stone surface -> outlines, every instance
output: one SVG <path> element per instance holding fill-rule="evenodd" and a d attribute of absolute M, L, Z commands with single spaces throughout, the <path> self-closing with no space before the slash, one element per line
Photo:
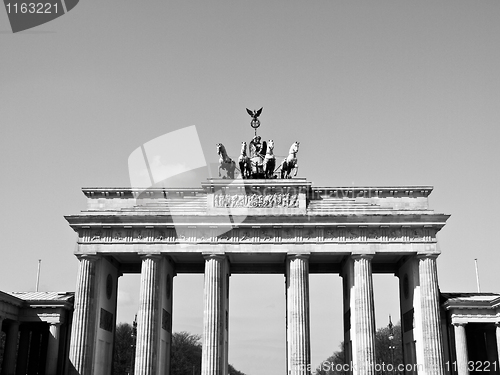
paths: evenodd
<path fill-rule="evenodd" d="M 5 348 L 2 367 L 2 374 L 9 375 L 14 375 L 16 368 L 16 352 L 18 340 L 19 324 L 20 323 L 11 321 L 9 325 L 7 332 L 5 343 Z"/>
<path fill-rule="evenodd" d="M 95 324 L 95 310 L 94 305 L 95 295 L 95 282 L 96 262 L 98 258 L 94 256 L 85 255 L 80 257 L 80 265 L 77 280 L 71 337 L 70 352 L 69 356 L 71 365 L 70 368 L 70 374 L 81 375 L 92 375 L 92 368 L 93 350 L 95 346 L 94 338 Z"/>
<path fill-rule="evenodd" d="M 311 365 L 310 342 L 310 322 L 309 299 L 309 279 L 308 254 L 292 254 L 287 257 L 286 280 L 287 326 L 287 374 L 294 375 L 302 375 L 309 374 L 309 369 Z"/>
<path fill-rule="evenodd" d="M 353 347 L 353 351 L 356 351 L 356 357 L 355 362 L 357 366 L 353 373 L 370 375 L 375 374 L 375 320 L 372 273 L 371 262 L 373 258 L 373 254 L 357 254 L 352 256 L 353 261 L 354 283 L 354 292 L 351 296 L 354 300 L 354 332 L 356 339 L 356 347 Z"/>
<path fill-rule="evenodd" d="M 468 364 L 468 359 L 467 344 L 465 328 L 465 323 L 455 323 L 454 325 L 455 339 L 456 355 L 458 375 L 469 375 Z"/>
<path fill-rule="evenodd" d="M 135 364 L 135 374 L 140 375 L 155 375 L 157 372 L 156 366 L 157 356 L 157 341 L 158 329 L 157 325 L 158 317 L 159 279 L 160 275 L 159 270 L 159 265 L 161 258 L 159 255 L 144 255 L 142 259 L 141 284 L 140 293 L 140 303 L 137 321 L 137 338 Z"/>
<path fill-rule="evenodd" d="M 228 302 L 229 264 L 233 273 L 285 273 L 287 277 L 287 364 L 290 375 L 305 374 L 310 363 L 308 274 L 313 273 L 335 273 L 344 271 L 349 289 L 346 314 L 356 362 L 359 374 L 372 374 L 374 361 L 374 326 L 372 272 L 397 272 L 403 263 L 421 253 L 438 253 L 436 234 L 445 224 L 448 215 L 435 213 L 428 207 L 428 197 L 433 188 L 427 186 L 395 187 L 315 187 L 305 179 L 275 180 L 232 180 L 210 179 L 199 188 L 101 189 L 83 189 L 88 201 L 88 209 L 80 214 L 66 217 L 71 226 L 78 234 L 77 256 L 106 254 L 106 261 L 115 281 L 116 273 L 141 272 L 141 308 L 139 320 L 136 374 L 154 374 L 167 365 L 162 353 L 168 350 L 169 335 L 158 317 L 158 302 L 167 313 L 170 308 L 156 287 L 159 281 L 158 260 L 168 256 L 175 273 L 205 272 L 204 320 L 202 366 L 202 375 L 226 375 L 228 356 Z M 417 322 L 424 321 L 425 340 L 418 339 L 418 345 L 424 345 L 426 366 L 433 371 L 442 360 L 432 335 L 438 333 L 439 316 L 434 315 L 437 299 L 437 279 L 433 279 L 433 266 L 424 262 L 420 278 L 421 294 L 432 296 L 421 301 L 416 297 Z M 75 345 L 72 349 L 72 357 L 81 375 L 88 374 L 80 345 L 97 344 L 89 336 L 97 308 L 88 297 L 94 281 L 88 280 L 92 272 L 88 269 L 79 276 L 75 309 L 84 305 L 91 311 L 88 317 L 78 311 Z M 110 314 L 116 314 L 114 305 L 107 302 Z M 99 277 L 106 276 L 100 268 Z M 89 265 L 81 263 L 81 270 Z M 110 370 L 103 368 L 106 375 Z"/>
<path fill-rule="evenodd" d="M 417 256 L 419 263 L 420 299 L 421 303 L 422 327 L 422 334 L 424 353 L 424 371 L 429 374 L 437 375 L 444 374 L 444 370 L 442 338 L 439 303 L 439 294 L 437 268 L 436 262 L 437 254 L 422 254 Z"/>
<path fill-rule="evenodd" d="M 227 375 L 228 371 L 227 352 L 227 336 L 228 324 L 227 320 L 228 298 L 228 268 L 227 261 L 224 255 L 215 254 L 205 255 L 205 278 L 204 301 L 203 330 L 202 355 L 202 362 L 201 375 Z"/>
<path fill-rule="evenodd" d="M 496 333 L 497 347 L 498 357 L 500 360 L 500 322 L 499 322 L 497 323 L 496 324 Z"/>

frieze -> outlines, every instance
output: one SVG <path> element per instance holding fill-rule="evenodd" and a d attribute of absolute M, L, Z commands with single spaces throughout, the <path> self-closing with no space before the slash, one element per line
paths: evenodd
<path fill-rule="evenodd" d="M 267 229 L 260 229 L 259 234 L 259 239 L 262 241 L 267 242 L 271 242 L 275 240 L 275 230 L 271 228 L 269 229 L 265 228 Z"/>
<path fill-rule="evenodd" d="M 240 242 L 252 242 L 254 239 L 253 230 L 248 228 L 240 228 L 240 232 L 239 239 Z"/>
<path fill-rule="evenodd" d="M 210 243 L 218 242 L 225 243 L 287 243 L 300 242 L 323 243 L 369 242 L 376 243 L 419 242 L 434 242 L 436 238 L 437 228 L 427 227 L 401 227 L 397 228 L 383 227 L 347 227 L 343 226 L 333 227 L 288 226 L 272 227 L 263 226 L 257 227 L 242 227 L 233 229 L 220 234 L 221 228 L 197 227 L 191 227 L 154 229 L 150 228 L 143 228 L 129 229 L 125 228 L 107 229 L 86 229 L 81 232 L 80 241 L 90 243 L 132 243 L 136 242 L 145 243 L 168 243 L 187 242 Z"/>
<path fill-rule="evenodd" d="M 299 199 L 298 194 L 282 193 L 275 193 L 273 194 L 264 195 L 258 194 L 236 194 L 232 195 L 226 194 L 214 194 L 214 207 L 219 208 L 299 208 Z"/>
<path fill-rule="evenodd" d="M 286 227 L 281 230 L 281 234 L 282 240 L 286 242 L 290 242 L 297 239 L 297 234 L 296 236 L 295 229 L 297 228 L 292 228 Z"/>

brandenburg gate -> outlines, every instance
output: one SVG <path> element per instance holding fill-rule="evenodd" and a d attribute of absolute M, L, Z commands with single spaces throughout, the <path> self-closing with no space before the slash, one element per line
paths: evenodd
<path fill-rule="evenodd" d="M 442 336 L 436 263 L 438 254 L 436 234 L 445 225 L 448 215 L 436 213 L 428 207 L 429 186 L 384 187 L 314 187 L 310 181 L 300 178 L 259 178 L 233 179 L 212 178 L 193 188 L 150 188 L 145 190 L 92 188 L 83 190 L 88 202 L 86 211 L 65 218 L 78 235 L 76 255 L 80 262 L 77 282 L 70 348 L 70 359 L 73 375 L 110 374 L 111 369 L 119 276 L 125 273 L 141 273 L 141 278 L 135 361 L 135 375 L 169 374 L 174 276 L 180 273 L 204 273 L 204 309 L 202 359 L 202 375 L 228 375 L 229 286 L 231 273 L 282 273 L 286 279 L 286 335 L 287 375 L 307 374 L 310 361 L 309 273 L 338 273 L 343 280 L 343 324 L 347 363 L 352 363 L 351 373 L 375 375 L 375 324 L 372 273 L 392 273 L 399 278 L 403 344 L 405 364 L 421 364 L 420 374 L 444 374 Z"/>
<path fill-rule="evenodd" d="M 375 375 L 375 323 L 372 272 L 393 273 L 399 278 L 403 344 L 405 364 L 420 366 L 419 374 L 434 375 L 445 374 L 436 261 L 438 254 L 436 235 L 450 216 L 436 213 L 428 207 L 428 197 L 433 188 L 426 186 L 389 187 L 315 187 L 306 179 L 296 178 L 299 141 L 292 144 L 287 157 L 275 170 L 274 141 L 262 142 L 257 132 L 261 110 L 248 110 L 255 133 L 248 147 L 243 141 L 238 161 L 240 176 L 235 180 L 236 162 L 229 157 L 224 146 L 218 142 L 219 178 L 210 178 L 199 187 L 190 188 L 104 189 L 83 189 L 88 199 L 87 209 L 80 214 L 65 217 L 78 235 L 77 256 L 80 262 L 75 298 L 70 348 L 71 373 L 81 375 L 110 375 L 116 317 L 118 277 L 124 273 L 141 273 L 141 279 L 134 375 L 169 375 L 172 329 L 173 279 L 177 273 L 204 273 L 204 313 L 202 343 L 202 375 L 228 375 L 229 286 L 231 273 L 282 273 L 286 279 L 286 349 L 288 375 L 310 375 L 309 273 L 338 273 L 343 279 L 345 363 L 352 363 L 350 372 L 357 375 Z M 137 149 L 139 155 L 147 155 L 144 145 Z M 192 126 L 185 134 L 197 133 Z M 154 175 L 148 165 L 149 176 Z"/>

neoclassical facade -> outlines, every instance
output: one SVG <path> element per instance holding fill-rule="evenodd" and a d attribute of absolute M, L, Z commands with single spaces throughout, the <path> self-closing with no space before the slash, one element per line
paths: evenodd
<path fill-rule="evenodd" d="M 6 293 L 0 291 L 0 333 L 5 334 L 4 347 L 0 348 L 3 359 L 0 374 L 5 375 L 14 375 L 37 374 L 51 375 L 66 374 L 68 365 L 69 334 L 71 327 L 74 294 L 70 292 L 14 292 Z"/>
<path fill-rule="evenodd" d="M 430 186 L 385 187 L 314 187 L 307 179 L 294 179 L 242 180 L 209 179 L 197 188 L 152 188 L 142 191 L 130 189 L 83 189 L 88 201 L 87 209 L 79 214 L 65 217 L 78 235 L 77 256 L 80 262 L 77 282 L 69 359 L 72 375 L 110 374 L 115 323 L 118 277 L 125 273 L 141 273 L 135 368 L 136 375 L 169 374 L 174 278 L 179 273 L 205 273 L 202 375 L 226 375 L 228 363 L 229 297 L 230 275 L 238 273 L 282 273 L 286 278 L 287 375 L 306 375 L 310 360 L 309 273 L 337 273 L 343 277 L 344 338 L 347 345 L 347 361 L 353 363 L 352 374 L 375 374 L 375 324 L 372 273 L 391 273 L 399 278 L 405 364 L 421 364 L 419 374 L 445 374 L 445 367 L 436 259 L 439 255 L 436 238 L 449 216 L 430 210 L 427 199 L 432 190 Z"/>
<path fill-rule="evenodd" d="M 443 325 L 447 334 L 444 339 L 446 359 L 444 368 L 452 374 L 467 375 L 477 373 L 500 374 L 500 294 L 490 293 L 441 293 L 441 300 Z"/>

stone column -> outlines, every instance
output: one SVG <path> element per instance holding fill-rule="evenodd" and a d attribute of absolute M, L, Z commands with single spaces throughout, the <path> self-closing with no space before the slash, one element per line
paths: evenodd
<path fill-rule="evenodd" d="M 354 342 L 356 346 L 352 349 L 356 351 L 355 357 L 356 359 L 354 373 L 366 375 L 370 375 L 375 374 L 375 366 L 376 362 L 375 355 L 375 320 L 373 290 L 372 270 L 371 261 L 374 255 L 370 254 L 352 254 L 354 278 L 354 293 L 351 294 L 351 298 L 354 298 L 354 320 L 351 325 L 355 338 Z"/>
<path fill-rule="evenodd" d="M 444 367 L 443 358 L 444 356 L 442 344 L 442 336 L 440 320 L 439 299 L 439 293 L 437 273 L 437 263 L 436 265 L 437 254 L 419 254 L 417 257 L 419 264 L 419 274 L 422 328 L 422 336 L 424 352 L 424 372 L 428 374 L 439 375 L 444 374 Z"/>
<path fill-rule="evenodd" d="M 458 375 L 469 375 L 468 364 L 468 356 L 466 336 L 465 327 L 466 323 L 453 323 L 455 336 L 455 342 L 457 366 Z"/>
<path fill-rule="evenodd" d="M 495 324 L 496 328 L 496 332 L 497 346 L 498 357 L 500 360 L 500 322 L 496 322 Z"/>
<path fill-rule="evenodd" d="M 42 334 L 41 329 L 39 325 L 41 323 L 37 323 L 32 330 L 30 346 L 28 365 L 28 374 L 34 374 L 38 373 L 38 365 L 40 358 L 41 344 Z"/>
<path fill-rule="evenodd" d="M 286 274 L 287 330 L 287 374 L 292 375 L 301 375 L 310 374 L 311 359 L 310 348 L 310 327 L 309 304 L 309 269 L 308 254 L 294 254 L 287 257 Z"/>
<path fill-rule="evenodd" d="M 96 314 L 95 309 L 95 280 L 97 256 L 87 255 L 83 255 L 79 257 L 80 263 L 77 279 L 71 338 L 69 358 L 70 364 L 69 374 L 86 375 L 92 375 L 92 370 L 93 356 Z"/>
<path fill-rule="evenodd" d="M 16 375 L 26 375 L 28 366 L 28 356 L 29 352 L 30 340 L 31 327 L 26 323 L 25 323 L 20 326 L 20 335 L 18 352 L 17 359 Z"/>
<path fill-rule="evenodd" d="M 224 254 L 211 254 L 205 256 L 204 313 L 201 375 L 226 375 L 228 366 L 225 344 L 226 312 L 226 305 L 228 289 L 227 281 L 226 258 Z"/>
<path fill-rule="evenodd" d="M 60 323 L 51 323 L 49 330 L 49 336 L 47 352 L 47 357 L 46 364 L 45 375 L 57 375 L 57 369 L 59 349 L 59 341 L 60 327 Z"/>
<path fill-rule="evenodd" d="M 159 264 L 162 256 L 149 254 L 142 257 L 140 299 L 140 303 L 137 321 L 137 338 L 135 362 L 135 375 L 156 375 L 156 370 L 157 355 L 158 319 L 159 277 L 160 277 Z"/>
<path fill-rule="evenodd" d="M 18 336 L 19 330 L 19 323 L 16 321 L 10 321 L 8 327 L 6 331 L 6 337 L 4 351 L 2 370 L 2 374 L 9 375 L 15 375 L 16 364 L 17 352 Z"/>

